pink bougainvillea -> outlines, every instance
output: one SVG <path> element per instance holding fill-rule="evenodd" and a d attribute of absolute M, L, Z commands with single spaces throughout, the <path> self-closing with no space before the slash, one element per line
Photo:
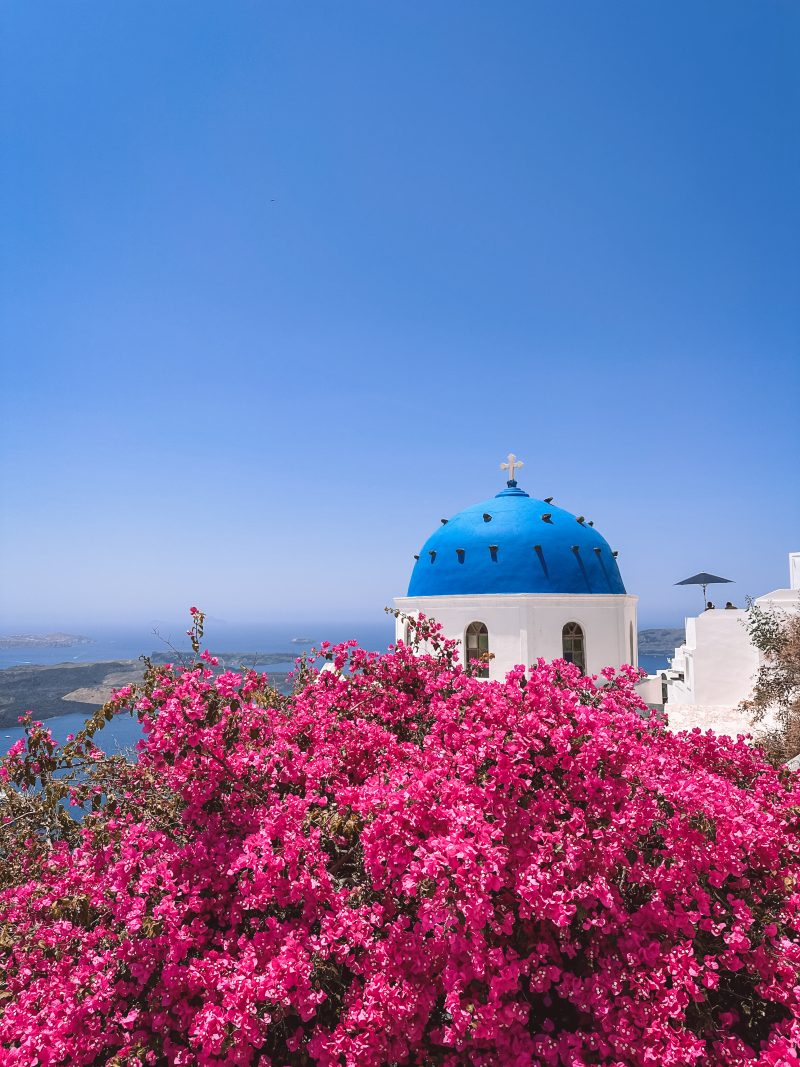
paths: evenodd
<path fill-rule="evenodd" d="M 630 668 L 592 680 L 562 661 L 514 669 L 503 682 L 478 680 L 456 662 L 454 648 L 423 621 L 424 646 L 375 655 L 348 645 L 322 649 L 330 671 L 303 665 L 294 695 L 282 699 L 256 674 L 215 673 L 209 659 L 150 671 L 144 689 L 120 693 L 109 714 L 135 707 L 146 729 L 137 764 L 116 764 L 113 784 L 92 781 L 91 767 L 101 756 L 85 736 L 69 744 L 90 777 L 71 786 L 74 803 L 95 802 L 80 824 L 38 826 L 22 848 L 19 825 L 8 828 L 4 855 L 13 861 L 0 896 L 0 1063 L 5 1064 L 346 1065 L 654 1065 L 798 1065 L 800 789 L 794 775 L 771 768 L 748 743 L 695 733 L 674 735 L 643 719 Z M 40 732 L 5 760 L 5 791 L 34 792 L 43 763 L 61 756 Z"/>

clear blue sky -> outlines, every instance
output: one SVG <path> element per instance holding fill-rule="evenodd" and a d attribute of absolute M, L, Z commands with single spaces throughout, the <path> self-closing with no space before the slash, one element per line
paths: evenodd
<path fill-rule="evenodd" d="M 797 466 L 800 449 L 800 8 L 795 0 L 647 3 L 432 2 L 25 2 L 3 6 L 0 62 L 3 228 L 2 267 L 2 628 L 179 617 L 192 602 L 227 620 L 371 618 L 406 587 L 414 553 L 441 518 L 502 488 L 498 464 L 510 449 L 525 459 L 522 486 L 592 519 L 616 549 L 628 591 L 639 594 L 642 625 L 674 624 L 700 597 L 671 583 L 701 568 L 737 579 L 736 599 L 786 584 L 786 553 L 800 548 Z"/>

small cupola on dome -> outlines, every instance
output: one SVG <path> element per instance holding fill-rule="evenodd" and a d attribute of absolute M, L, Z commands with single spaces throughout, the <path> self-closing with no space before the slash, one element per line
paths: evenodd
<path fill-rule="evenodd" d="M 472 505 L 443 522 L 421 547 L 410 579 L 408 597 L 489 594 L 626 594 L 614 553 L 600 533 L 581 517 L 553 505 L 551 496 L 547 501 L 534 498 L 517 485 L 516 474 L 524 465 L 512 452 L 500 466 L 508 475 L 506 487 L 490 500 Z"/>

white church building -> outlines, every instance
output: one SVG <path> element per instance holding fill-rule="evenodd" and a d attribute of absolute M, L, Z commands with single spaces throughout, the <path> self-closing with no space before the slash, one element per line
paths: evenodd
<path fill-rule="evenodd" d="M 394 600 L 396 608 L 406 615 L 435 617 L 447 637 L 460 641 L 465 659 L 484 658 L 483 677 L 502 678 L 514 665 L 561 658 L 577 663 L 587 674 L 598 673 L 603 667 L 637 663 L 637 598 L 626 592 L 613 550 L 590 522 L 555 505 L 552 498 L 537 500 L 518 486 L 515 475 L 522 464 L 512 453 L 502 467 L 508 474 L 507 486 L 493 498 L 473 505 L 444 520 L 421 547 L 412 572 L 407 595 Z M 398 619 L 397 640 L 408 640 L 402 619 Z"/>
<path fill-rule="evenodd" d="M 552 498 L 534 499 L 518 485 L 515 474 L 524 465 L 511 453 L 501 466 L 508 474 L 507 486 L 495 496 L 445 518 L 419 549 L 406 596 L 395 598 L 394 605 L 407 618 L 423 614 L 441 624 L 446 637 L 459 641 L 464 660 L 481 660 L 481 677 L 502 679 L 513 666 L 560 658 L 576 663 L 587 675 L 597 674 L 606 666 L 638 665 L 637 597 L 626 592 L 614 552 L 592 523 L 555 505 Z M 654 707 L 663 707 L 671 729 L 712 729 L 721 734 L 750 733 L 751 725 L 738 705 L 750 696 L 760 659 L 746 632 L 745 611 L 721 609 L 685 620 L 685 642 L 676 649 L 669 667 L 642 680 L 636 688 L 644 701 Z M 790 554 L 790 586 L 757 598 L 756 605 L 786 613 L 800 610 L 800 553 Z M 399 616 L 395 639 L 409 643 L 409 625 Z"/>

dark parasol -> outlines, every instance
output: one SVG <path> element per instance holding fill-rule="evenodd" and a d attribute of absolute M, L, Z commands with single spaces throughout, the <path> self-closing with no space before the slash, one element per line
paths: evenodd
<path fill-rule="evenodd" d="M 675 585 L 700 585 L 702 589 L 704 608 L 707 602 L 706 597 L 706 590 L 708 585 L 715 584 L 731 584 L 732 580 L 705 572 L 699 572 L 699 573 L 675 583 Z"/>

